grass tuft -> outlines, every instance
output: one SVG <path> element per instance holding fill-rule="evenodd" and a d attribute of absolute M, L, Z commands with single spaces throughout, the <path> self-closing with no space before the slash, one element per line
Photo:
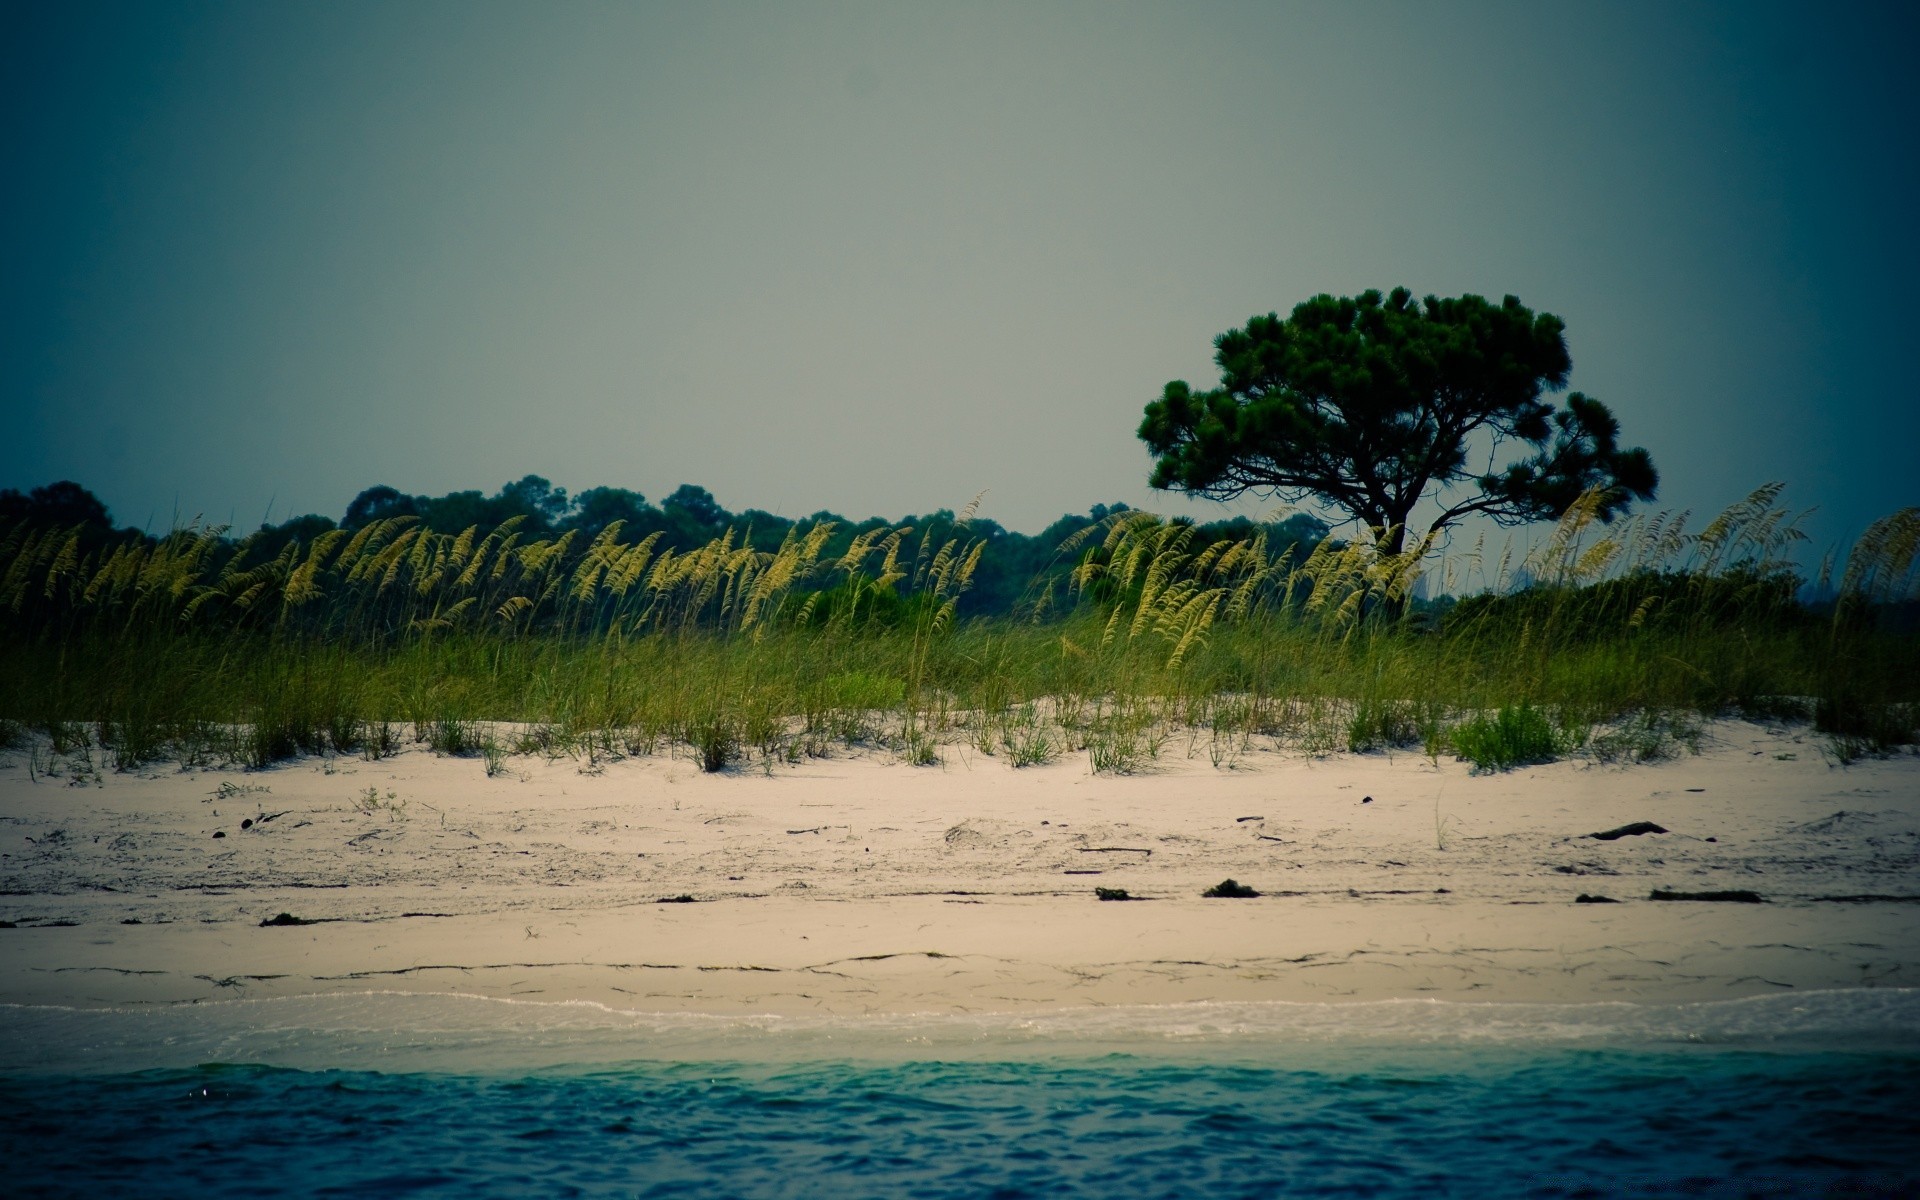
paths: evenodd
<path fill-rule="evenodd" d="M 1234 879 L 1228 878 L 1200 893 L 1205 898 L 1256 898 L 1262 894 L 1253 888 L 1237 883 Z"/>
<path fill-rule="evenodd" d="M 709 717 L 693 725 L 688 731 L 687 740 L 697 751 L 699 763 L 704 772 L 716 773 L 724 770 L 739 757 L 740 749 L 738 735 L 731 721 L 720 717 Z"/>
<path fill-rule="evenodd" d="M 482 753 L 485 744 L 473 723 L 449 717 L 440 717 L 426 729 L 426 740 L 430 748 L 436 753 L 454 757 L 469 757 Z"/>
<path fill-rule="evenodd" d="M 1519 706 L 1502 706 L 1493 717 L 1476 717 L 1456 726 L 1449 735 L 1457 756 L 1472 763 L 1476 771 L 1507 771 L 1519 766 L 1553 761 L 1563 753 L 1566 739 L 1541 710 L 1523 701 Z"/>

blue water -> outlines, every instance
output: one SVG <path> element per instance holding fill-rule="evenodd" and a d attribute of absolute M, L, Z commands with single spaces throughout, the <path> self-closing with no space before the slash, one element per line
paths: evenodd
<path fill-rule="evenodd" d="M 1689 1006 L 1255 1005 L 1126 1010 L 1032 1019 L 897 1018 L 870 1022 L 642 1018 L 586 1006 L 502 1004 L 445 997 L 357 997 L 109 1012 L 0 1008 L 0 1193 L 10 1196 L 567 1196 L 730 1197 L 1804 1196 L 1920 1195 L 1920 993 L 1884 992 Z"/>

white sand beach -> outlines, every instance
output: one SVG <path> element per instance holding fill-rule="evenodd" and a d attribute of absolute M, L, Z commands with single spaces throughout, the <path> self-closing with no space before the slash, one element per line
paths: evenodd
<path fill-rule="evenodd" d="M 1224 771 L 1176 737 L 1146 774 L 1092 776 L 1084 754 L 1026 770 L 949 745 L 943 766 L 909 767 L 883 751 L 709 776 L 687 757 L 637 757 L 587 767 L 575 758 L 515 757 L 493 778 L 479 761 L 413 749 L 380 761 L 310 758 L 261 772 L 180 770 L 49 778 L 20 749 L 0 756 L 0 921 L 0 1002 L 97 1006 L 379 990 L 589 1001 L 635 1010 L 728 1013 L 965 1013 L 1216 1000 L 1448 999 L 1679 1002 L 1834 988 L 1920 985 L 1920 756 L 1836 764 L 1807 729 L 1716 722 L 1697 755 L 1629 768 L 1570 761 L 1486 776 L 1414 753 L 1310 758 L 1268 749 Z M 1655 892 L 1753 891 L 1763 903 L 1651 900 Z M 1252 899 L 1202 899 L 1201 891 L 1229 877 L 1263 893 Z M 1587 835 L 1644 820 L 1668 831 L 1597 840 Z M 1125 889 L 1137 902 L 1100 902 L 1095 887 Z"/>

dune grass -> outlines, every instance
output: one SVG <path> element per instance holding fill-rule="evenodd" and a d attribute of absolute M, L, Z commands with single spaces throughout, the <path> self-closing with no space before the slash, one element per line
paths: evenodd
<path fill-rule="evenodd" d="M 573 756 L 585 770 L 628 755 L 683 753 L 707 769 L 774 766 L 860 747 L 881 748 L 919 766 L 977 753 L 1025 767 L 1083 754 L 1093 771 L 1126 773 L 1179 754 L 1231 769 L 1251 747 L 1457 754 L 1489 770 L 1576 752 L 1615 762 L 1658 758 L 1696 743 L 1701 713 L 1816 721 L 1841 761 L 1914 742 L 1920 704 L 1920 638 L 1896 622 L 1915 605 L 1920 512 L 1907 509 L 1876 524 L 1842 561 L 1824 609 L 1802 605 L 1788 560 L 1799 534 L 1770 486 L 1694 533 L 1668 513 L 1602 526 L 1579 504 L 1524 563 L 1414 548 L 1396 557 L 1329 541 L 1298 562 L 1268 553 L 1262 536 L 1198 545 L 1191 526 L 1123 512 L 1061 548 L 1074 564 L 1069 593 L 1035 595 L 1019 618 L 961 621 L 956 611 L 982 550 L 960 530 L 938 539 L 903 528 L 862 535 L 842 556 L 822 558 L 830 529 L 797 529 L 776 552 L 754 551 L 732 533 L 684 555 L 620 540 L 617 526 L 584 547 L 566 538 L 521 542 L 513 525 L 442 536 L 400 519 L 325 534 L 264 563 L 211 530 L 89 549 L 67 530 L 0 529 L 0 600 L 12 617 L 0 639 L 0 733 L 54 759 L 80 754 L 108 770 L 164 761 L 258 767 L 303 753 L 383 756 L 413 742 L 507 773 L 518 755 Z M 1423 574 L 1431 588 L 1475 592 L 1450 608 L 1412 600 Z"/>

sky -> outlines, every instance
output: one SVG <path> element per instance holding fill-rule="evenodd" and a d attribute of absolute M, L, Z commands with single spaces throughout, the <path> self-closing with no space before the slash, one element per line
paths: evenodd
<path fill-rule="evenodd" d="M 431 495 L 540 474 L 565 487 L 628 486 L 656 499 L 691 481 L 732 509 L 891 515 L 965 505 L 1024 532 L 1101 501 L 1207 517 L 1272 509 L 1260 498 L 1225 507 L 1149 490 L 1140 411 L 1171 378 L 1212 386 L 1215 335 L 1323 292 L 1511 295 L 1566 320 L 1575 388 L 1604 400 L 1663 472 L 1659 507 L 1712 513 L 1776 478 L 1822 544 L 1920 498 L 1916 339 L 1900 289 L 1920 276 L 1920 77 L 1913 5 L 1730 3 L 928 4 L 91 3 L 65 0 L 0 7 L 0 487 L 79 480 L 127 523 L 161 529 L 193 516 L 245 526 L 311 511 L 334 516 L 373 483 Z"/>

